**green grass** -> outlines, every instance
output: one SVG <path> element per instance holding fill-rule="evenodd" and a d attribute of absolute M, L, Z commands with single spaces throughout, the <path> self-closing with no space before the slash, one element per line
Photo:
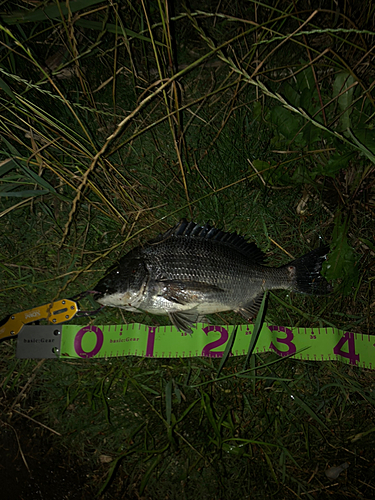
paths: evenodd
<path fill-rule="evenodd" d="M 0 232 L 0 317 L 90 289 L 118 257 L 184 217 L 246 235 L 267 253 L 269 264 L 277 266 L 318 246 L 321 239 L 332 247 L 327 273 L 335 292 L 325 299 L 280 292 L 270 296 L 266 319 L 274 325 L 318 327 L 328 325 L 364 334 L 374 333 L 374 211 L 373 69 L 371 59 L 373 3 L 364 11 L 307 11 L 302 4 L 285 3 L 276 7 L 248 2 L 177 5 L 168 13 L 165 2 L 136 3 L 82 2 L 50 4 L 47 18 L 41 8 L 14 1 L 2 17 L 0 63 Z M 197 498 L 256 498 L 372 498 L 375 486 L 373 479 L 374 372 L 337 363 L 317 363 L 280 359 L 271 353 L 252 356 L 247 373 L 241 373 L 245 358 L 228 358 L 217 377 L 221 360 L 195 359 L 154 360 L 135 358 L 87 361 L 17 360 L 14 341 L 1 344 L 0 373 L 2 422 L 20 433 L 26 415 L 33 418 L 32 439 L 19 441 L 27 459 L 35 439 L 43 439 L 66 457 L 61 466 L 89 467 L 85 482 L 87 498 Z M 168 325 L 168 319 L 107 309 L 91 320 L 93 324 L 136 322 Z M 334 482 L 327 478 L 324 471 L 347 461 L 349 467 Z M 236 315 L 226 313 L 212 322 L 238 322 Z M 88 324 L 82 317 L 73 323 Z M 94 308 L 88 299 L 82 306 Z"/>

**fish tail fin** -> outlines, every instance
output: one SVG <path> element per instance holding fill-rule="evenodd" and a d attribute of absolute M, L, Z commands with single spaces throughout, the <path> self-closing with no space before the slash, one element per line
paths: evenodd
<path fill-rule="evenodd" d="M 306 294 L 317 295 L 324 295 L 328 294 L 332 291 L 332 287 L 324 277 L 320 273 L 324 261 L 329 251 L 329 246 L 322 246 L 306 254 L 284 266 L 293 277 L 293 290 Z"/>

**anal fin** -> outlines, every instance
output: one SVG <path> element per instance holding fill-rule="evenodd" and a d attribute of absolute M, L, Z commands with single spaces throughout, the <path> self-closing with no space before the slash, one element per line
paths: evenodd
<path fill-rule="evenodd" d="M 256 317 L 259 311 L 259 309 L 261 305 L 264 293 L 265 292 L 261 292 L 250 302 L 247 304 L 242 306 L 235 311 L 236 312 L 242 315 L 246 321 L 248 321 Z"/>

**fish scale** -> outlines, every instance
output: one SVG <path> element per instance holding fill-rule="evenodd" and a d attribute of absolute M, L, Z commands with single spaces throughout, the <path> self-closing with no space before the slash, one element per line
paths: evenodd
<path fill-rule="evenodd" d="M 234 233 L 228 233 L 205 224 L 204 226 L 183 220 L 144 245 L 135 248 L 119 260 L 117 264 L 111 268 L 95 288 L 95 299 L 104 306 L 117 307 L 134 312 L 147 312 L 153 314 L 168 314 L 172 323 L 182 331 L 191 332 L 191 326 L 201 318 L 208 314 L 232 310 L 240 314 L 248 321 L 256 315 L 265 291 L 276 289 L 286 289 L 303 293 L 318 295 L 325 295 L 331 291 L 330 285 L 320 273 L 322 265 L 330 248 L 321 247 L 283 266 L 276 268 L 264 265 L 265 255 L 255 244 Z"/>

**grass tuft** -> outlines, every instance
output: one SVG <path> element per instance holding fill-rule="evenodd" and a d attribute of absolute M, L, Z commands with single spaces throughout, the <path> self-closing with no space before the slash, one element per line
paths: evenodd
<path fill-rule="evenodd" d="M 267 253 L 269 264 L 279 266 L 321 244 L 329 243 L 332 251 L 324 273 L 334 284 L 334 293 L 325 299 L 280 292 L 270 295 L 265 319 L 272 324 L 290 326 L 332 326 L 366 335 L 374 333 L 374 284 L 375 143 L 373 137 L 374 98 L 372 61 L 373 5 L 347 4 L 332 10 L 288 2 L 275 6 L 257 2 L 191 3 L 152 1 L 117 3 L 94 0 L 48 3 L 4 2 L 0 16 L 0 200 L 1 238 L 0 261 L 0 317 L 92 289 L 116 258 L 184 217 L 246 235 Z M 375 486 L 373 478 L 374 372 L 341 364 L 297 361 L 268 353 L 241 360 L 229 357 L 229 348 L 222 359 L 195 359 L 20 360 L 15 357 L 15 342 L 7 341 L 1 344 L 0 368 L 2 441 L 8 457 L 2 468 L 9 471 L 9 455 L 26 475 L 23 482 L 29 484 L 28 468 L 45 496 L 51 494 L 32 460 L 40 449 L 40 462 L 53 455 L 69 477 L 70 464 L 86 474 L 60 492 L 70 498 L 171 498 L 225 498 L 372 498 Z M 167 324 L 168 319 L 105 309 L 92 323 L 128 323 Z M 225 313 L 211 322 L 237 324 L 238 316 Z M 349 464 L 333 482 L 326 474 L 329 468 Z M 75 320 L 87 325 L 87 317 Z"/>

